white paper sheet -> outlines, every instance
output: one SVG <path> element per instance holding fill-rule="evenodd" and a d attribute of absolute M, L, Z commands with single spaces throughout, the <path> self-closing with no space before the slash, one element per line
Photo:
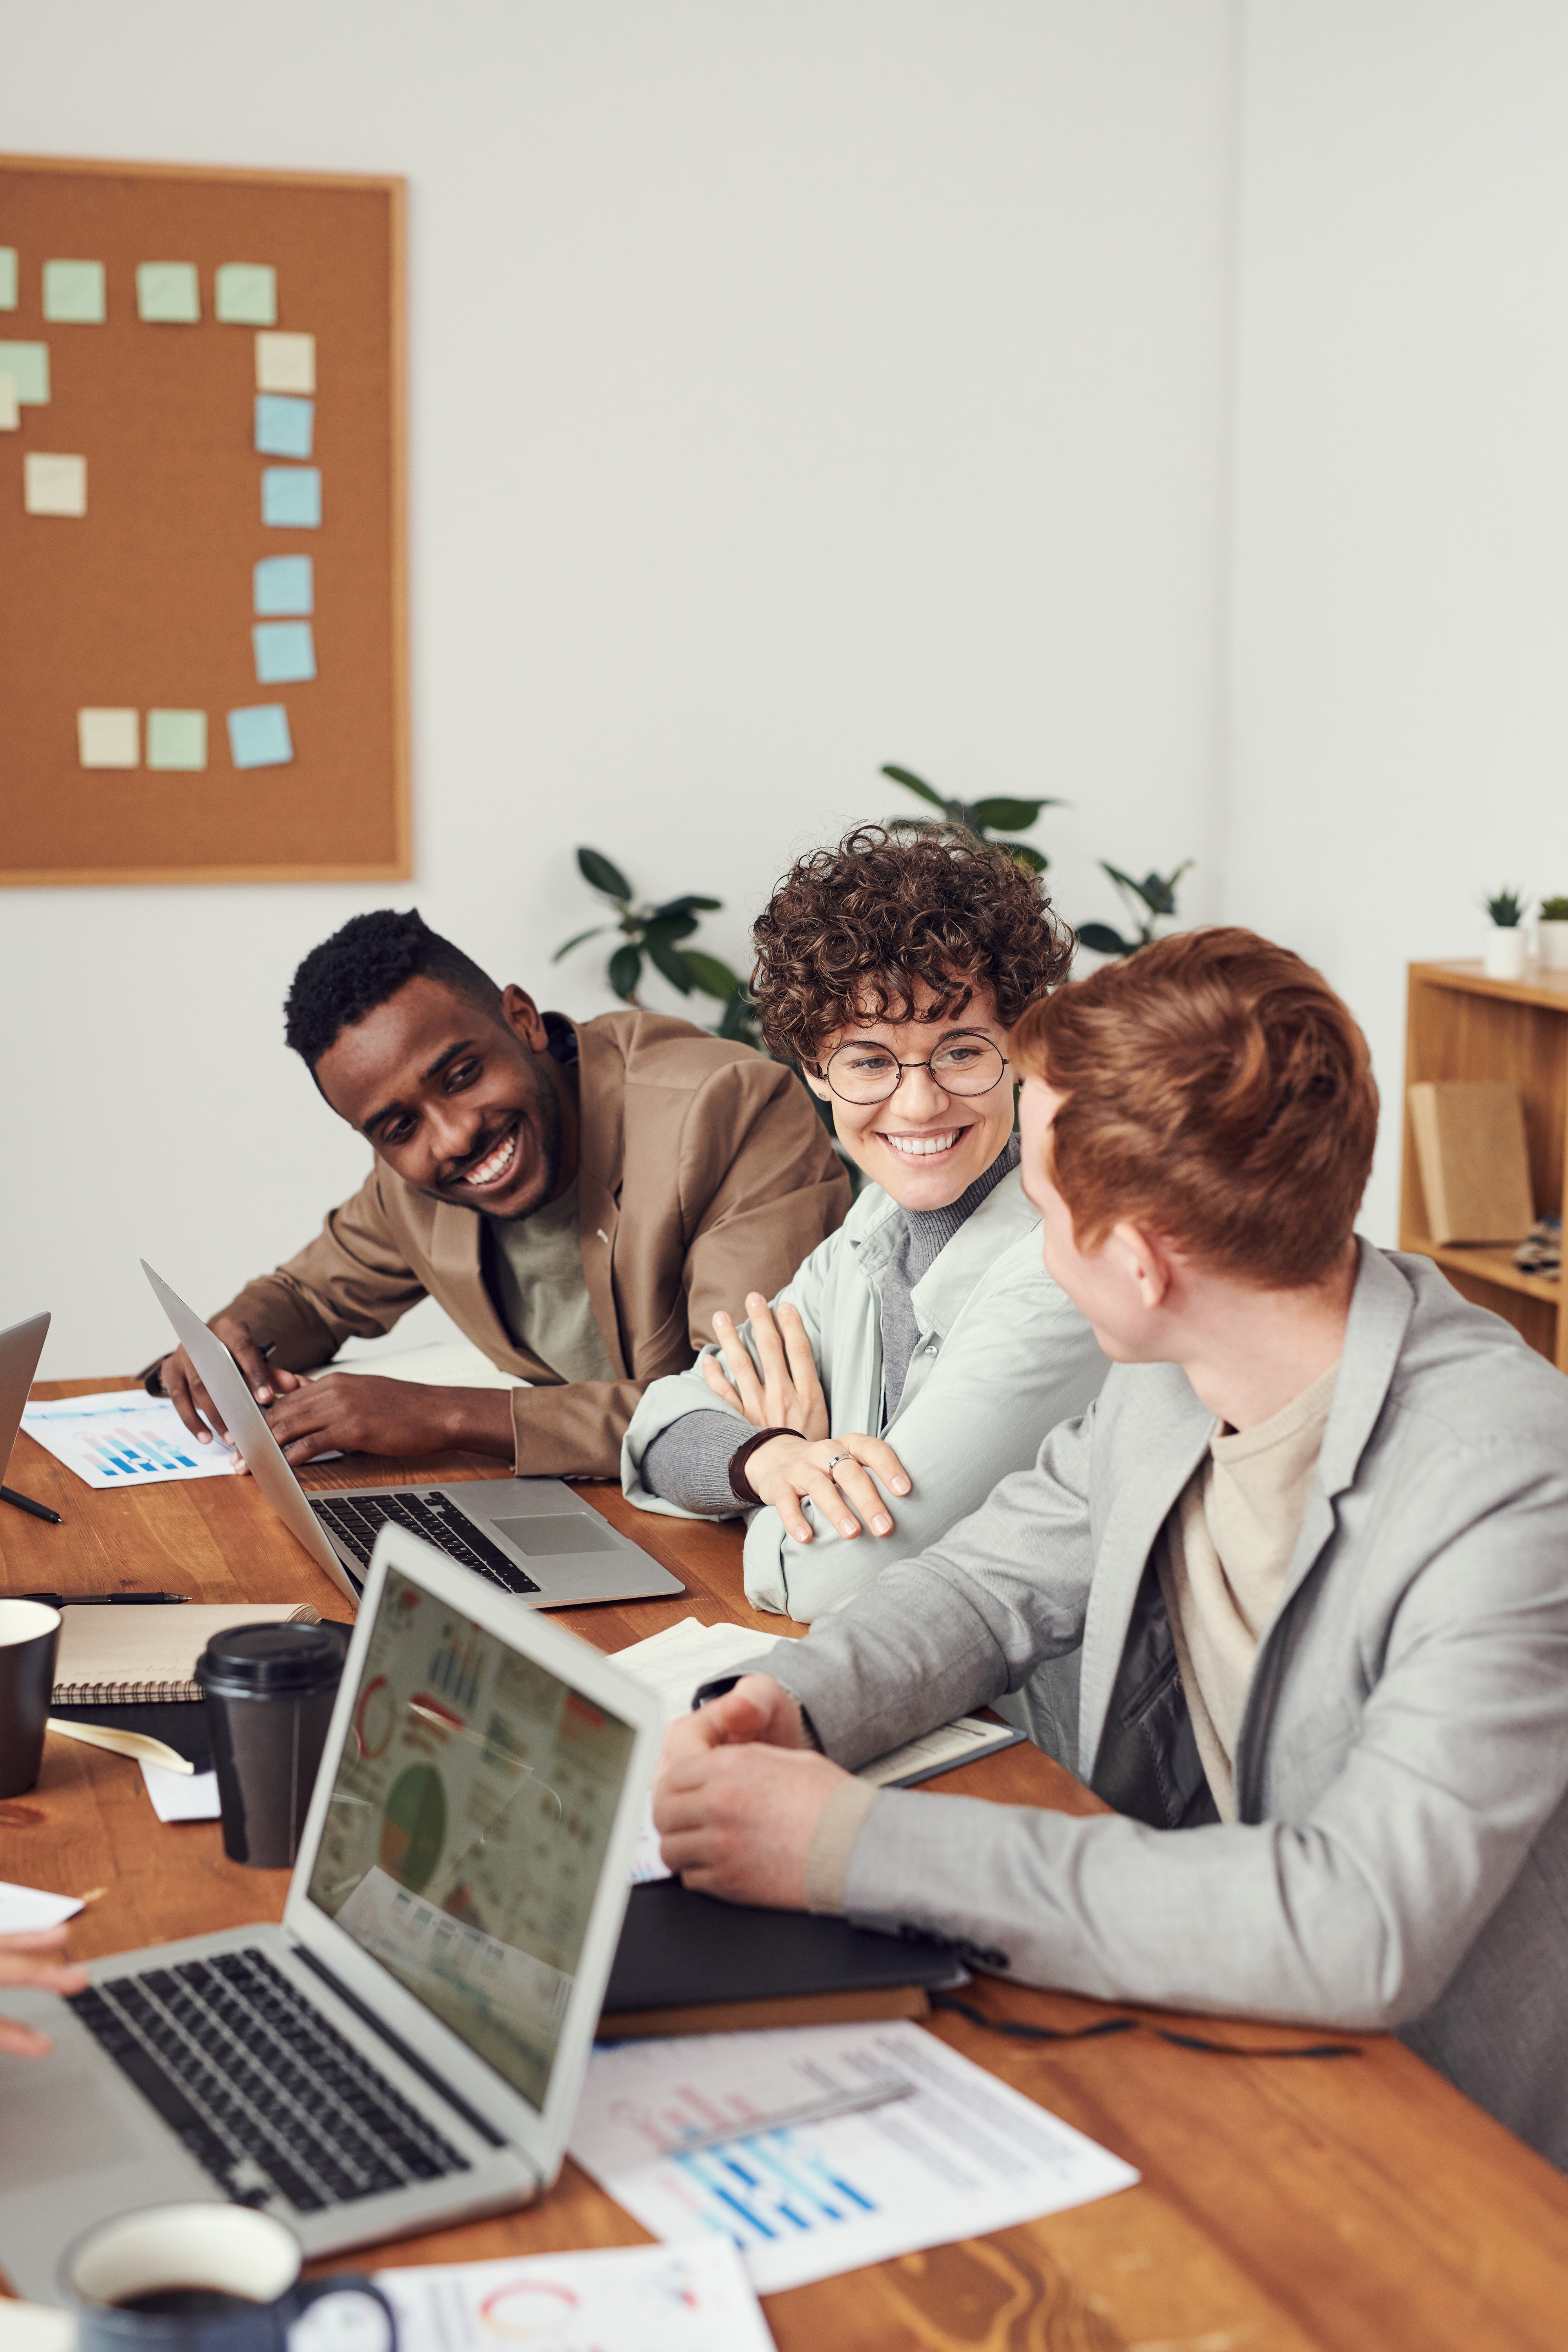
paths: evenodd
<path fill-rule="evenodd" d="M 141 1770 L 157 1818 L 163 1822 L 216 1819 L 221 1816 L 216 1769 L 184 1776 L 144 1759 L 139 1759 Z"/>
<path fill-rule="evenodd" d="M 594 2148 L 595 2163 L 610 2175 L 632 2171 L 691 2146 L 806 2120 L 811 2110 L 822 2113 L 884 2100 L 910 2090 L 913 2077 L 868 2045 L 866 2025 L 783 2030 L 759 2030 L 650 2039 L 606 2045 L 594 2053 L 579 2102 L 574 2134 Z"/>
<path fill-rule="evenodd" d="M 711 2235 L 679 2246 L 637 2247 L 455 2265 L 387 2269 L 374 2275 L 397 2312 L 400 2352 L 506 2352 L 507 2347 L 532 2347 L 547 2352 L 773 2352 L 773 2343 L 743 2268 L 725 2239 Z"/>
<path fill-rule="evenodd" d="M 759 2294 L 777 2292 L 900 2254 L 990 2231 L 1086 2202 L 1137 2183 L 1134 2169 L 912 2024 L 902 2021 L 866 2027 L 795 2029 L 791 2036 L 807 2055 L 814 2041 L 829 2045 L 836 2065 L 883 2066 L 905 2074 L 917 2085 L 913 2096 L 864 2113 L 759 2135 L 638 2166 L 616 2166 L 626 2135 L 605 2128 L 617 2082 L 645 2095 L 649 2075 L 637 2062 L 647 2044 L 620 2044 L 594 2052 L 571 2152 L 630 2214 L 666 2242 L 683 2242 L 721 2232 L 735 2245 Z M 666 2059 L 682 2056 L 679 2039 L 656 2045 Z M 726 2042 L 763 2042 L 773 2037 L 737 2035 Z"/>
<path fill-rule="evenodd" d="M 109 1489 L 235 1474 L 235 1452 L 214 1438 L 205 1445 L 197 1444 L 184 1428 L 171 1401 L 151 1398 L 138 1389 L 26 1404 L 21 1418 L 24 1430 L 94 1489 Z"/>
<path fill-rule="evenodd" d="M 20 1933 L 56 1926 L 82 1910 L 81 1900 L 5 1882 L 0 1882 L 0 1935 Z"/>

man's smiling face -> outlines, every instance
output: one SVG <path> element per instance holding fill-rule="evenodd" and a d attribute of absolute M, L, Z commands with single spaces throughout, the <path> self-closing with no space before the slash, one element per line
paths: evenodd
<path fill-rule="evenodd" d="M 376 1151 L 411 1187 L 444 1201 L 507 1219 L 526 1216 L 555 1197 L 575 1171 L 575 1121 L 564 1117 L 562 1095 L 542 1017 L 523 991 L 508 987 L 498 1019 L 442 982 L 421 973 L 360 1021 L 342 1029 L 314 1067 L 317 1083 L 331 1107 L 365 1136 Z"/>

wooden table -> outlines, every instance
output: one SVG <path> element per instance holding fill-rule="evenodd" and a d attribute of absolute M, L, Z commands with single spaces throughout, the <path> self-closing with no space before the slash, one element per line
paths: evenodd
<path fill-rule="evenodd" d="M 1142 2186 L 1079 2210 L 766 2298 L 766 2315 L 781 2352 L 1300 2352 L 1305 2346 L 1448 2352 L 1507 2346 L 1558 2352 L 1568 2339 L 1568 2182 L 1394 2041 L 1368 2036 L 1355 2057 L 1327 2061 L 1203 2056 L 1140 2033 L 1061 2045 L 1021 2045 L 944 2015 L 930 2030 L 1138 2167 Z M 288 1876 L 229 1864 L 216 1824 L 157 1825 L 132 1763 L 51 1736 L 37 1790 L 0 1813 L 0 1877 L 70 1893 L 107 1890 L 74 1924 L 73 1947 L 84 1958 L 281 1914 Z M 24 1436 L 8 1481 L 63 1513 L 58 1528 L 0 1507 L 0 1591 L 163 1588 L 214 1602 L 304 1599 L 341 1615 L 342 1599 L 244 1481 L 215 1480 L 116 1495 L 92 1493 Z M 584 1496 L 685 1580 L 687 1599 L 559 1612 L 559 1620 L 607 1651 L 691 1613 L 781 1631 L 742 1598 L 738 1530 L 634 1513 L 613 1487 L 592 1485 Z M 532 2210 L 388 2246 L 373 2259 L 388 2263 L 442 2262 L 641 2242 L 646 2234 L 569 2161 L 555 2189 Z M 1037 1751 L 1024 1747 L 948 1775 L 932 1788 L 1087 1812 L 1098 1801 Z M 990 2014 L 1066 2028 L 1111 2013 L 1090 2002 L 982 1980 L 971 1997 Z M 1314 2036 L 1206 2020 L 1195 2030 L 1242 2045 L 1294 2043 Z M 385 1465 L 358 1459 L 310 1475 L 317 1486 L 391 1483 Z M 395 1472 L 402 1478 L 495 1475 L 480 1457 L 449 1456 Z M 50 1396 L 116 1383 L 49 1383 Z"/>

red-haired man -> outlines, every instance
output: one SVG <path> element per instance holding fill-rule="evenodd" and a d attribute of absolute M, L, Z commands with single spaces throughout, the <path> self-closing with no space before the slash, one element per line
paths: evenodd
<path fill-rule="evenodd" d="M 846 1912 L 865 1924 L 929 1929 L 1018 1979 L 1095 1995 L 1363 2029 L 1391 2028 L 1553 2161 L 1568 2160 L 1568 1384 L 1500 1320 L 1461 1300 L 1432 1263 L 1358 1243 L 1352 1225 L 1371 1161 L 1378 1107 L 1364 1042 L 1341 1001 L 1300 959 L 1243 930 L 1217 929 L 1171 939 L 1053 996 L 1018 1025 L 1025 1184 L 1043 1213 L 1045 1262 L 1089 1321 L 1113 1367 L 1097 1402 L 975 1513 L 670 1733 L 655 1807 L 667 1860 L 689 1884 L 734 1899 Z M 1080 1772 L 1118 1810 L 1093 1819 L 866 1788 L 843 1769 L 998 1695 L 1082 1642 Z"/>

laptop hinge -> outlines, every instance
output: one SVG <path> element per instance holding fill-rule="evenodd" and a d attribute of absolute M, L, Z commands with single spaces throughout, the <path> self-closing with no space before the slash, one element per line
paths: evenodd
<path fill-rule="evenodd" d="M 312 1969 L 363 2022 L 382 2040 L 489 2144 L 497 2148 L 512 2147 L 512 2143 L 447 2084 L 401 2037 L 390 2029 L 331 1969 L 302 1943 L 291 1944 L 292 1954 Z"/>

